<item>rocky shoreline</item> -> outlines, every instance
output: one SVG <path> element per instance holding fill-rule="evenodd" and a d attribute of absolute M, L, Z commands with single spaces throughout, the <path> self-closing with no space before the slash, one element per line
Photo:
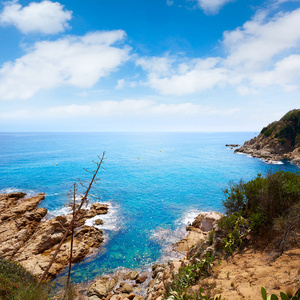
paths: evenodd
<path fill-rule="evenodd" d="M 278 142 L 266 137 L 261 133 L 256 137 L 244 143 L 243 146 L 234 150 L 235 153 L 243 153 L 262 160 L 267 163 L 271 163 L 278 162 L 282 160 L 288 160 L 292 163 L 300 167 L 300 146 L 292 149 L 287 149 Z"/>
<path fill-rule="evenodd" d="M 168 288 L 174 277 L 178 272 L 180 267 L 188 266 L 192 261 L 188 254 L 180 259 L 174 259 L 166 263 L 153 265 L 151 272 L 145 272 L 139 273 L 134 270 L 120 270 L 115 273 L 108 276 L 104 276 L 96 280 L 86 289 L 80 290 L 83 294 L 81 299 L 92 300 L 104 299 L 107 300 L 156 300 L 154 299 L 162 300 L 164 294 Z M 204 241 L 208 239 L 209 232 L 212 230 L 217 230 L 217 222 L 222 216 L 220 213 L 214 212 L 212 213 L 202 213 L 197 216 L 191 225 L 186 228 L 188 232 L 187 236 L 174 245 L 174 250 L 186 253 L 193 248 L 195 253 L 203 246 Z M 207 252 L 203 251 L 203 256 Z"/>
<path fill-rule="evenodd" d="M 72 219 L 72 214 L 47 219 L 47 209 L 38 206 L 46 195 L 41 193 L 35 196 L 26 198 L 26 194 L 21 192 L 6 194 L 0 194 L 0 256 L 19 263 L 37 277 L 41 277 Z M 168 285 L 181 266 L 189 263 L 186 255 L 184 258 L 173 260 L 165 264 L 157 264 L 152 267 L 152 271 L 139 273 L 134 270 L 122 269 L 112 274 L 104 276 L 94 281 L 84 288 L 79 288 L 81 299 L 95 300 L 99 299 L 126 300 L 160 299 L 158 295 L 165 291 Z M 74 238 L 73 258 L 71 262 L 76 263 L 82 260 L 87 256 L 101 247 L 103 240 L 103 231 L 93 226 L 84 225 L 87 219 L 108 213 L 108 205 L 95 203 L 87 210 L 82 208 L 76 221 L 76 228 Z M 188 233 L 186 237 L 174 245 L 174 250 L 185 253 L 208 237 L 208 233 L 222 216 L 218 213 L 202 213 L 187 228 Z M 63 244 L 59 253 L 48 274 L 48 279 L 54 278 L 64 269 L 68 266 L 70 250 L 70 243 L 68 238 Z M 101 224 L 102 220 L 98 218 L 95 223 Z"/>
<path fill-rule="evenodd" d="M 65 216 L 58 216 L 48 220 L 44 219 L 47 215 L 47 209 L 38 207 L 39 203 L 45 198 L 45 194 L 40 194 L 26 199 L 26 193 L 17 192 L 19 193 L 0 194 L 0 256 L 19 263 L 36 276 L 40 277 L 48 265 L 57 246 L 61 240 L 72 219 L 72 213 Z M 88 255 L 99 248 L 103 242 L 103 231 L 95 227 L 84 225 L 85 221 L 90 218 L 108 213 L 108 206 L 104 204 L 96 203 L 91 205 L 90 210 L 81 209 L 77 219 L 74 238 L 74 246 L 72 262 L 75 263 L 81 261 Z M 65 240 L 55 261 L 49 270 L 48 279 L 54 278 L 67 266 L 69 261 L 70 247 L 69 239 Z"/>
<path fill-rule="evenodd" d="M 263 284 L 268 290 L 276 293 L 276 290 L 289 288 L 296 290 L 300 277 L 300 254 L 300 249 L 290 250 L 278 258 L 270 258 L 270 252 L 264 253 L 250 247 L 228 258 L 222 263 L 224 256 L 224 231 L 219 229 L 218 222 L 223 215 L 217 212 L 199 213 L 191 225 L 186 226 L 187 236 L 174 245 L 175 250 L 184 253 L 184 257 L 153 265 L 150 272 L 139 272 L 123 268 L 112 274 L 105 275 L 96 279 L 92 282 L 76 285 L 77 300 L 164 300 L 167 292 L 176 279 L 181 268 L 193 267 L 207 257 L 215 257 L 211 263 L 211 276 L 192 287 L 190 292 L 199 292 L 200 285 L 206 288 L 206 292 L 214 296 L 222 294 L 222 299 L 260 299 L 260 289 Z M 25 198 L 26 194 L 22 193 L 0 194 L 0 256 L 18 262 L 34 275 L 41 276 L 72 218 L 71 214 L 46 220 L 47 210 L 37 206 L 45 198 L 45 194 L 39 194 L 33 197 Z M 108 212 L 108 205 L 97 203 L 92 205 L 89 210 L 82 209 L 76 222 L 75 245 L 73 252 L 73 263 L 79 262 L 92 252 L 97 251 L 103 242 L 103 232 L 96 227 L 83 225 L 88 219 Z M 51 268 L 48 279 L 56 277 L 68 264 L 69 252 L 69 240 L 63 244 L 56 261 Z M 60 292 L 52 299 L 61 299 Z"/>
<path fill-rule="evenodd" d="M 285 114 L 279 121 L 275 121 L 263 128 L 258 136 L 250 140 L 245 142 L 243 146 L 235 150 L 235 153 L 243 153 L 260 159 L 268 163 L 278 162 L 282 160 L 288 160 L 300 167 L 300 109 L 294 109 Z"/>

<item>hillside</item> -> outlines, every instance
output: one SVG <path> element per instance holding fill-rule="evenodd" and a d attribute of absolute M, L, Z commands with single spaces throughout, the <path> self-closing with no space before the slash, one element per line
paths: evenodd
<path fill-rule="evenodd" d="M 278 121 L 273 122 L 267 126 L 263 128 L 258 136 L 250 140 L 245 142 L 243 146 L 235 150 L 235 152 L 244 153 L 262 159 L 267 162 L 279 161 L 283 159 L 287 159 L 300 166 L 300 109 L 295 109 L 290 111 L 286 114 Z"/>

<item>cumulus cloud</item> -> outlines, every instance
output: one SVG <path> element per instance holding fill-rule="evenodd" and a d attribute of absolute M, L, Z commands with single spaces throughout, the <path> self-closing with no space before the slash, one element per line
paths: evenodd
<path fill-rule="evenodd" d="M 21 110 L 10 112 L 0 113 L 1 120 L 39 119 L 80 118 L 88 118 L 99 117 L 103 118 L 122 117 L 124 118 L 139 117 L 143 118 L 148 117 L 174 116 L 172 117 L 195 116 L 219 115 L 221 116 L 234 114 L 239 109 L 233 108 L 226 110 L 190 103 L 168 104 L 164 104 L 151 100 L 134 100 L 129 99 L 121 101 L 102 101 L 84 105 L 77 105 L 57 106 L 44 109 L 31 111 L 27 110 Z"/>
<path fill-rule="evenodd" d="M 225 32 L 222 44 L 227 55 L 223 57 L 213 57 L 202 59 L 179 59 L 167 57 L 142 58 L 135 63 L 140 66 L 148 73 L 146 84 L 163 94 L 176 95 L 187 95 L 218 87 L 234 86 L 241 95 L 257 93 L 258 89 L 273 85 L 281 86 L 286 90 L 294 90 L 299 84 L 299 56 L 300 30 L 300 8 L 288 13 L 280 13 L 269 19 L 266 12 L 261 12 L 242 26 L 232 31 Z"/>
<path fill-rule="evenodd" d="M 150 71 L 148 78 L 148 85 L 155 89 L 159 90 L 162 94 L 177 95 L 184 95 L 202 91 L 206 89 L 209 89 L 222 84 L 227 81 L 228 74 L 228 70 L 217 66 L 219 59 L 217 58 L 209 58 L 203 60 L 201 59 L 193 60 L 187 63 L 182 63 L 178 65 L 176 69 L 174 69 L 169 73 L 173 74 L 169 76 L 164 76 L 169 68 L 168 64 L 162 64 L 160 59 L 150 59 L 148 64 L 142 63 L 138 64 Z"/>
<path fill-rule="evenodd" d="M 22 99 L 30 98 L 40 90 L 53 88 L 61 86 L 68 85 L 84 88 L 92 87 L 101 77 L 107 76 L 110 72 L 114 71 L 124 62 L 129 59 L 129 54 L 130 48 L 126 46 L 114 46 L 115 43 L 124 40 L 125 36 L 125 32 L 121 30 L 115 31 L 89 33 L 81 37 L 75 36 L 71 36 L 54 41 L 45 41 L 36 43 L 30 52 L 13 62 L 6 62 L 0 70 L 0 99 L 13 99 L 17 98 Z"/>
<path fill-rule="evenodd" d="M 268 21 L 266 14 L 264 13 L 257 14 L 254 19 L 245 23 L 242 27 L 232 31 L 224 33 L 224 38 L 223 43 L 229 54 L 226 60 L 226 64 L 230 66 L 238 66 L 249 69 L 259 68 L 263 65 L 268 64 L 274 56 L 279 54 L 286 50 L 290 50 L 299 45 L 300 37 L 300 31 L 297 29 L 300 28 L 300 8 L 285 14 L 279 14 Z"/>
<path fill-rule="evenodd" d="M 198 0 L 198 3 L 201 9 L 203 9 L 204 12 L 208 14 L 214 14 L 218 13 L 221 8 L 226 4 L 233 1 L 234 0 Z"/>
<path fill-rule="evenodd" d="M 19 29 L 22 32 L 26 34 L 33 32 L 37 32 L 45 34 L 55 34 L 64 31 L 69 28 L 68 21 L 70 21 L 72 16 L 72 12 L 64 9 L 64 6 L 57 2 L 53 2 L 46 0 L 38 3 L 36 2 L 31 2 L 28 6 L 22 7 L 23 6 L 17 2 L 19 1 L 13 1 L 4 3 L 4 8 L 0 15 L 0 24 L 5 25 L 12 25 Z"/>
<path fill-rule="evenodd" d="M 300 55 L 291 55 L 287 57 L 276 63 L 272 70 L 262 72 L 254 74 L 251 79 L 253 85 L 260 87 L 262 86 L 279 85 L 283 87 L 287 91 L 291 91 L 297 88 L 297 84 L 299 84 L 300 78 Z"/>

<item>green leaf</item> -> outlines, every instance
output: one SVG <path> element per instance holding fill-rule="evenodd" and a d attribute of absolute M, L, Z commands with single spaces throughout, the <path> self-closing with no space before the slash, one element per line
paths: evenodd
<path fill-rule="evenodd" d="M 277 296 L 274 294 L 272 294 L 270 300 L 279 300 Z"/>
<path fill-rule="evenodd" d="M 261 292 L 263 300 L 267 300 L 267 296 L 266 289 L 263 287 L 261 287 Z"/>
<path fill-rule="evenodd" d="M 290 300 L 288 296 L 283 292 L 280 292 L 280 296 L 282 300 Z"/>

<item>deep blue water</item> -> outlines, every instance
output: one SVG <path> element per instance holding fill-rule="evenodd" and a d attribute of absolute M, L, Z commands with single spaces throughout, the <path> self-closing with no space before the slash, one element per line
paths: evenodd
<path fill-rule="evenodd" d="M 137 268 L 145 268 L 155 261 L 165 258 L 167 246 L 183 232 L 177 229 L 182 228 L 190 217 L 200 211 L 222 211 L 223 190 L 230 181 L 249 180 L 253 178 L 259 173 L 266 174 L 269 169 L 299 171 L 297 167 L 286 162 L 281 165 L 269 165 L 259 160 L 242 155 L 234 154 L 232 150 L 225 147 L 226 143 L 242 143 L 256 135 L 252 133 L 0 133 L 0 192 L 16 190 L 24 191 L 30 194 L 45 192 L 47 196 L 41 205 L 49 210 L 50 215 L 55 215 L 64 210 L 69 198 L 68 193 L 76 179 L 89 180 L 91 175 L 82 168 L 94 168 L 92 162 L 106 150 L 105 170 L 101 170 L 99 176 L 101 180 L 97 187 L 103 192 L 92 191 L 97 196 L 101 196 L 101 200 L 91 199 L 91 202 L 108 202 L 111 206 L 110 213 L 104 217 L 104 226 L 106 242 L 98 254 L 85 260 L 74 267 L 72 277 L 76 281 L 89 280 L 120 267 Z"/>

